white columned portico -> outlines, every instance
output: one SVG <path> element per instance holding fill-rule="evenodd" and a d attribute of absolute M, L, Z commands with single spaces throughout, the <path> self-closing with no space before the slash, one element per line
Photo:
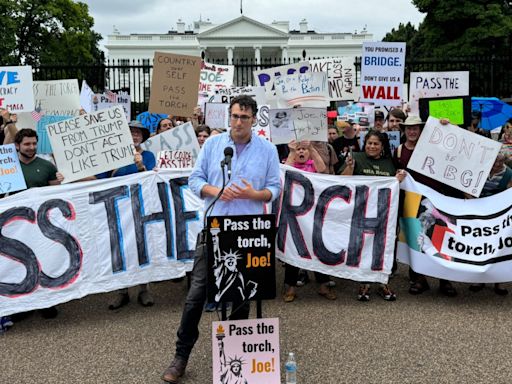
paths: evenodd
<path fill-rule="evenodd" d="M 256 64 L 260 64 L 261 60 L 261 46 L 253 46 L 254 52 L 255 54 L 255 58 Z"/>
<path fill-rule="evenodd" d="M 234 47 L 232 46 L 227 46 L 227 51 L 228 65 L 233 65 L 233 53 Z"/>

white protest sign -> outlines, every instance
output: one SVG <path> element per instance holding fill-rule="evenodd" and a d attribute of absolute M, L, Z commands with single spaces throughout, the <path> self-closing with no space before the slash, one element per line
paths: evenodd
<path fill-rule="evenodd" d="M 9 144 L 5 145 L 0 145 L 0 194 L 22 190 L 27 188 L 22 170 L 20 164 L 17 152 L 14 144 Z"/>
<path fill-rule="evenodd" d="M 394 43 L 388 42 L 363 42 L 363 53 L 361 67 L 361 96 L 360 101 L 374 102 L 377 106 L 392 106 L 401 105 L 402 97 L 404 78 L 405 56 L 406 44 L 398 42 Z"/>
<path fill-rule="evenodd" d="M 34 95 L 32 91 L 33 86 L 32 71 L 32 66 L 11 66 L 9 67 L 0 67 L 0 108 L 4 108 L 8 110 L 12 113 L 29 112 L 34 111 Z"/>
<path fill-rule="evenodd" d="M 310 60 L 310 72 L 323 72 L 327 73 L 329 97 L 330 101 L 347 100 L 357 100 L 359 96 L 359 90 L 356 86 L 356 71 L 355 64 L 356 58 L 352 56 L 349 57 L 333 58 Z"/>
<path fill-rule="evenodd" d="M 265 88 L 262 86 L 250 86 L 238 87 L 220 88 L 215 91 L 214 101 L 216 102 L 225 103 L 229 104 L 232 98 L 237 96 L 246 95 L 251 97 L 256 100 L 258 107 L 266 103 Z"/>
<path fill-rule="evenodd" d="M 183 124 L 154 136 L 151 137 L 144 142 L 141 146 L 143 149 L 151 152 L 157 157 L 160 151 L 171 150 L 181 150 L 189 152 L 192 154 L 193 162 L 196 161 L 200 148 L 195 132 L 194 128 L 190 122 Z"/>
<path fill-rule="evenodd" d="M 280 384 L 280 355 L 279 318 L 256 319 L 232 321 L 216 321 L 212 323 L 212 341 L 213 383 L 240 384 L 248 383 L 255 384 Z"/>
<path fill-rule="evenodd" d="M 131 98 L 128 92 L 112 93 L 110 98 L 107 93 L 97 94 L 93 95 L 91 103 L 92 104 L 91 113 L 94 113 L 100 110 L 107 109 L 117 105 L 121 106 L 123 109 L 127 120 L 130 120 L 131 116 Z"/>
<path fill-rule="evenodd" d="M 205 103 L 205 110 L 204 114 L 205 124 L 212 128 L 227 128 L 229 125 L 229 111 L 228 113 L 229 106 L 228 104 L 218 103 Z"/>
<path fill-rule="evenodd" d="M 478 197 L 481 191 L 497 155 L 501 147 L 501 143 L 450 124 L 442 125 L 437 118 L 429 117 L 408 164 L 408 168 L 469 194 Z"/>
<path fill-rule="evenodd" d="M 411 114 L 419 115 L 419 98 L 434 98 L 452 96 L 465 96 L 469 95 L 469 71 L 454 71 L 452 72 L 410 72 L 410 94 L 409 101 L 411 110 Z"/>
<path fill-rule="evenodd" d="M 276 78 L 280 76 L 289 75 L 297 73 L 304 73 L 309 71 L 310 65 L 308 61 L 304 61 L 297 63 L 275 67 L 258 70 L 253 72 L 255 85 L 260 86 L 264 86 L 267 94 L 267 98 L 269 97 L 270 91 L 274 89 L 274 82 Z"/>
<path fill-rule="evenodd" d="M 201 64 L 201 68 L 199 84 L 199 93 L 204 92 L 210 94 L 214 93 L 216 89 L 227 87 L 231 87 L 233 82 L 234 69 L 234 65 L 221 65 L 217 64 L 209 63 L 202 61 Z"/>
<path fill-rule="evenodd" d="M 400 232 L 397 255 L 399 260 L 411 266 L 416 272 L 437 278 L 468 283 L 486 283 L 509 282 L 512 271 L 512 210 L 510 204 L 512 200 L 512 188 L 496 195 L 477 199 L 456 199 L 445 196 L 413 180 L 410 175 L 399 185 L 404 192 L 404 204 L 403 215 L 400 219 Z"/>
<path fill-rule="evenodd" d="M 47 125 L 47 128 L 57 167 L 64 176 L 64 183 L 70 182 L 135 163 L 134 162 L 134 145 L 122 106 L 117 106 L 92 114 L 88 114 Z"/>
<path fill-rule="evenodd" d="M 194 160 L 191 152 L 182 150 L 167 150 L 158 152 L 157 163 L 157 168 L 166 169 L 188 169 L 193 168 L 194 164 Z"/>
<path fill-rule="evenodd" d="M 256 121 L 252 128 L 253 132 L 258 136 L 267 140 L 271 141 L 269 114 L 270 109 L 269 105 L 262 105 L 258 104 L 258 111 L 256 117 Z"/>
<path fill-rule="evenodd" d="M 287 144 L 293 140 L 299 141 L 303 140 L 318 141 L 322 141 L 327 142 L 327 132 L 328 128 L 327 119 L 327 113 L 325 108 L 293 108 L 289 109 L 270 109 L 270 124 L 271 140 L 273 144 Z"/>
<path fill-rule="evenodd" d="M 81 108 L 80 99 L 80 93 L 77 79 L 65 79 L 63 80 L 34 81 L 33 88 L 33 93 L 35 101 L 35 111 L 42 115 L 71 116 L 78 116 Z M 33 118 L 31 113 L 22 113 L 18 115 L 18 126 L 36 130 L 37 123 Z"/>
<path fill-rule="evenodd" d="M 0 200 L 0 225 L 2 233 L 10 241 L 5 241 L 0 256 L 0 316 L 51 306 L 96 293 L 113 291 L 131 286 L 181 277 L 191 270 L 195 247 L 196 235 L 202 228 L 202 211 L 204 203 L 187 187 L 187 178 L 191 171 L 161 170 L 157 172 L 151 171 L 107 179 L 30 189 Z M 153 216 L 150 221 L 145 220 L 145 214 Z M 12 220 L 14 210 L 18 219 Z M 124 117 L 119 108 L 119 115 Z"/>
<path fill-rule="evenodd" d="M 327 73 L 323 72 L 307 72 L 309 73 L 291 75 L 278 77 L 274 82 L 278 108 L 287 108 L 295 106 L 310 107 L 320 108 L 329 106 L 329 98 L 327 80 Z"/>
<path fill-rule="evenodd" d="M 82 81 L 82 86 L 80 94 L 80 102 L 81 106 L 87 113 L 91 113 L 92 109 L 92 101 L 94 94 L 94 93 L 85 80 Z"/>

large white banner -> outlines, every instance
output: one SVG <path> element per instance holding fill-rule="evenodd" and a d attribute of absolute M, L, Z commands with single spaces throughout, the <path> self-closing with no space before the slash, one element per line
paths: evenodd
<path fill-rule="evenodd" d="M 356 72 L 355 63 L 356 59 L 353 55 L 348 57 L 332 58 L 310 60 L 311 72 L 326 72 L 328 79 L 328 89 L 330 101 L 347 100 L 357 100 L 359 97 L 359 90 L 356 86 Z"/>
<path fill-rule="evenodd" d="M 195 163 L 200 149 L 198 141 L 192 123 L 188 122 L 149 138 L 141 145 L 143 149 L 152 152 L 157 159 L 159 151 L 164 151 L 171 150 L 169 151 L 181 150 L 186 151 L 192 154 L 193 164 Z"/>
<path fill-rule="evenodd" d="M 33 108 L 38 114 L 43 115 L 68 116 L 78 116 L 81 108 L 80 99 L 80 91 L 77 79 L 66 79 L 62 80 L 33 81 L 33 94 L 35 101 L 35 107 Z M 18 115 L 18 127 L 31 128 L 36 130 L 37 124 L 31 113 L 22 113 Z"/>
<path fill-rule="evenodd" d="M 494 196 L 476 199 L 456 199 L 447 197 L 415 181 L 409 175 L 400 185 L 405 192 L 404 208 L 400 223 L 401 230 L 398 246 L 398 259 L 410 265 L 416 272 L 437 278 L 470 283 L 483 283 L 508 282 L 512 280 L 512 205 L 512 188 Z"/>
<path fill-rule="evenodd" d="M 328 129 L 327 118 L 327 114 L 325 108 L 290 108 L 288 109 L 272 109 L 269 111 L 270 115 L 270 125 L 271 141 L 275 144 L 287 144 L 293 140 L 300 141 L 304 140 L 315 141 L 322 141 L 327 142 L 327 133 Z"/>
<path fill-rule="evenodd" d="M 297 74 L 282 76 L 278 77 L 274 82 L 278 108 L 287 108 L 295 106 L 310 107 L 320 108 L 329 106 L 329 98 L 327 78 L 327 73 L 323 72 L 310 72 L 302 74 Z"/>
<path fill-rule="evenodd" d="M 408 164 L 409 168 L 473 196 L 479 196 L 492 166 L 501 147 L 501 143 L 450 124 L 442 125 L 437 118 L 429 117 Z"/>
<path fill-rule="evenodd" d="M 13 66 L 11 67 L 0 67 L 0 108 L 4 108 L 8 110 L 12 113 L 29 112 L 34 111 L 34 96 L 32 92 L 33 85 L 32 72 L 32 66 Z"/>
<path fill-rule="evenodd" d="M 285 262 L 304 269 L 317 271 L 330 275 L 358 281 L 366 281 L 386 283 L 393 263 L 399 188 L 397 179 L 393 177 L 378 177 L 360 176 L 344 177 L 303 172 L 291 167 L 282 166 L 283 190 L 277 238 L 277 256 Z"/>
<path fill-rule="evenodd" d="M 373 102 L 377 105 L 384 106 L 395 106 L 400 105 L 403 98 L 402 93 L 403 89 L 405 61 L 406 44 L 398 42 L 363 42 L 363 53 L 361 67 L 361 101 Z"/>
<path fill-rule="evenodd" d="M 53 123 L 46 126 L 58 169 L 64 176 L 64 184 L 125 166 L 134 163 L 134 153 L 135 149 L 132 137 L 121 105 L 110 108 L 91 114 L 82 115 L 71 119 Z"/>
<path fill-rule="evenodd" d="M 452 96 L 464 96 L 469 95 L 469 71 L 454 71 L 452 72 L 410 72 L 410 93 L 409 102 L 411 110 L 411 114 L 419 115 L 419 98 L 434 98 Z"/>
<path fill-rule="evenodd" d="M 0 316 L 51 306 L 94 293 L 105 292 L 144 283 L 181 277 L 191 268 L 196 236 L 202 226 L 201 214 L 203 203 L 188 189 L 187 182 L 189 172 L 163 170 L 158 172 L 144 172 L 123 177 L 64 185 L 29 189 L 0 201 Z"/>

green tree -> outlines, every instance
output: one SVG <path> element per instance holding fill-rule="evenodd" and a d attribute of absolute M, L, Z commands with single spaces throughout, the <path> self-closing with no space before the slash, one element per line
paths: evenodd
<path fill-rule="evenodd" d="M 414 25 L 409 22 L 406 24 L 400 23 L 397 29 L 393 28 L 390 33 L 389 31 L 382 40 L 388 42 L 406 42 L 407 46 L 406 53 L 406 61 L 411 57 L 411 46 L 414 45 L 414 40 L 417 38 L 418 32 Z"/>
<path fill-rule="evenodd" d="M 510 2 L 503 0 L 412 0 L 413 4 L 417 7 L 419 11 L 426 14 L 424 20 L 419 26 L 417 33 L 412 36 L 410 40 L 401 40 L 408 42 L 408 48 L 412 58 L 431 57 L 441 58 L 474 55 L 505 55 L 510 54 L 512 41 L 512 15 Z M 396 31 L 392 30 L 386 37 L 394 39 L 398 37 L 408 38 L 410 30 L 406 25 Z"/>
<path fill-rule="evenodd" d="M 0 60 L 3 64 L 20 65 L 18 64 L 32 65 L 58 63 L 63 64 L 76 64 L 86 62 L 96 62 L 103 59 L 103 55 L 98 46 L 101 35 L 93 31 L 94 19 L 88 14 L 88 5 L 70 0 L 0 0 L 0 16 L 3 20 L 0 24 L 0 51 L 2 55 Z"/>

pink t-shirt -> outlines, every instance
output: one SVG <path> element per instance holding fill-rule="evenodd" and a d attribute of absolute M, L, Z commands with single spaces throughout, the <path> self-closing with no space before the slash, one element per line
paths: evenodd
<path fill-rule="evenodd" d="M 294 162 L 293 166 L 298 169 L 309 172 L 316 173 L 317 171 L 314 165 L 314 161 L 311 159 L 309 160 L 308 160 L 304 163 Z"/>

